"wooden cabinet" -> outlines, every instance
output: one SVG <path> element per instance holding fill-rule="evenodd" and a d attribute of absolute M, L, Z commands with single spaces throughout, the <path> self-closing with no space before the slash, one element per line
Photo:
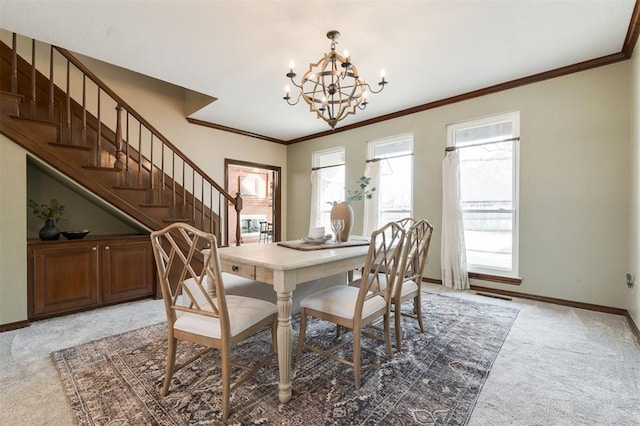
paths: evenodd
<path fill-rule="evenodd" d="M 29 269 L 28 274 L 28 313 L 29 319 L 38 319 L 151 296 L 155 294 L 154 262 L 149 236 L 96 237 L 88 239 L 68 241 L 28 242 Z"/>

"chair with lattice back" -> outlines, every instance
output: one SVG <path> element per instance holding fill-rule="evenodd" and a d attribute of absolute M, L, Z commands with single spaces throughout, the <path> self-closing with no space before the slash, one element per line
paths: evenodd
<path fill-rule="evenodd" d="M 160 394 L 167 395 L 174 373 L 199 358 L 217 349 L 221 361 L 222 391 L 222 419 L 226 420 L 229 415 L 229 393 L 252 376 L 276 355 L 277 308 L 275 304 L 261 300 L 242 296 L 226 295 L 223 281 L 215 236 L 183 223 L 174 223 L 161 230 L 151 233 L 151 240 L 166 311 L 168 330 L 168 347 L 164 383 Z M 237 343 L 267 328 L 271 329 L 272 351 L 263 358 L 249 366 L 231 362 L 231 350 Z M 176 366 L 177 340 L 192 342 L 205 347 L 195 356 Z M 247 371 L 235 383 L 231 383 L 231 365 Z"/>
<path fill-rule="evenodd" d="M 322 290 L 307 297 L 301 301 L 301 322 L 297 349 L 296 362 L 300 359 L 304 349 L 310 350 L 353 367 L 354 373 L 355 388 L 359 389 L 361 384 L 360 375 L 361 360 L 360 351 L 361 334 L 385 341 L 388 357 L 393 358 L 390 336 L 390 303 L 391 293 L 390 289 L 397 276 L 404 233 L 403 229 L 397 224 L 392 222 L 375 231 L 371 235 L 368 253 L 364 265 L 363 271 L 369 271 L 351 285 L 339 285 Z M 353 356 L 352 362 L 341 357 L 334 352 L 351 341 L 346 339 L 327 350 L 312 345 L 305 341 L 306 328 L 308 316 L 335 323 L 339 328 L 343 327 L 352 330 Z M 363 329 L 383 317 L 383 337 L 363 331 Z"/>
<path fill-rule="evenodd" d="M 433 227 L 426 219 L 418 220 L 411 218 L 405 218 L 397 222 L 406 231 L 403 250 L 400 264 L 399 275 L 404 278 L 396 280 L 391 301 L 391 305 L 394 312 L 394 327 L 396 338 L 396 349 L 401 351 L 401 339 L 402 335 L 401 320 L 402 315 L 417 319 L 420 331 L 424 332 L 423 318 L 421 300 L 421 283 L 430 243 Z M 403 302 L 413 299 L 413 313 L 402 311 L 401 306 Z"/>

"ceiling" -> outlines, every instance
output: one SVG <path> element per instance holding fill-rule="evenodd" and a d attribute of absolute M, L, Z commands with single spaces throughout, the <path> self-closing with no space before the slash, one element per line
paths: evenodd
<path fill-rule="evenodd" d="M 382 68 L 389 83 L 382 93 L 369 96 L 369 107 L 340 122 L 337 128 L 562 67 L 621 52 L 633 14 L 635 0 L 433 0 L 429 1 L 301 0 L 296 1 L 256 0 L 225 1 L 213 0 L 84 0 L 0 0 L 0 27 L 211 96 L 218 99 L 189 117 L 278 140 L 286 141 L 330 130 L 329 125 L 314 116 L 304 102 L 290 107 L 283 99 L 290 60 L 294 61 L 299 77 L 309 62 L 316 62 L 329 49 L 328 30 L 338 30 L 341 34 L 337 51 L 347 49 L 362 78 L 375 86 Z"/>

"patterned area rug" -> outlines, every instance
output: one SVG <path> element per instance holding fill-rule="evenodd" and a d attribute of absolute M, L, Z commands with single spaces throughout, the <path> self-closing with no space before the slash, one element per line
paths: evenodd
<path fill-rule="evenodd" d="M 278 401 L 278 372 L 276 359 L 232 393 L 228 424 L 247 425 L 397 425 L 401 424 L 458 425 L 467 422 L 485 380 L 518 312 L 514 309 L 426 293 L 423 297 L 423 311 L 425 315 L 425 333 L 420 333 L 415 319 L 403 317 L 403 351 L 388 360 L 383 342 L 363 337 L 362 387 L 356 391 L 353 386 L 353 371 L 347 366 L 307 351 L 292 370 L 293 398 L 287 405 Z M 165 398 L 159 395 L 163 380 L 166 351 L 166 324 L 159 324 L 52 353 L 78 424 L 157 425 L 220 424 L 219 364 L 208 360 L 199 360 L 175 374 L 169 393 Z M 257 352 L 266 353 L 270 350 L 270 335 L 264 332 L 233 350 L 236 358 L 252 360 Z M 307 335 L 317 345 L 331 345 L 336 339 L 333 325 L 311 321 Z M 197 347 L 179 343 L 178 354 L 195 353 Z M 351 345 L 345 345 L 343 355 L 351 356 Z M 294 317 L 294 352 L 298 320 Z M 349 338 L 351 333 L 343 333 L 342 338 Z M 410 302 L 402 308 L 411 309 Z"/>

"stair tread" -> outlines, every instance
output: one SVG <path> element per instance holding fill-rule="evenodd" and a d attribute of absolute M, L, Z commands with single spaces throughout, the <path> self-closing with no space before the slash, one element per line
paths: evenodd
<path fill-rule="evenodd" d="M 87 145 L 77 145 L 65 144 L 57 142 L 49 142 L 50 147 L 51 146 L 60 147 L 70 149 L 75 149 L 80 150 L 89 151 L 93 148 Z"/>
<path fill-rule="evenodd" d="M 162 203 L 164 204 L 152 203 L 142 203 L 138 205 L 142 207 L 171 207 L 172 205 L 173 204 L 168 204 Z"/>
<path fill-rule="evenodd" d="M 91 166 L 81 166 L 85 169 L 90 170 L 102 171 L 115 172 L 119 172 L 123 171 L 121 169 L 117 169 L 113 167 Z"/>
<path fill-rule="evenodd" d="M 10 115 L 10 118 L 14 119 L 19 120 L 27 121 L 40 124 L 52 126 L 57 128 L 58 127 L 58 123 L 52 121 L 36 119 L 18 115 Z"/>
<path fill-rule="evenodd" d="M 142 187 L 124 186 L 113 186 L 114 189 L 121 190 L 126 190 L 141 191 L 145 191 L 150 189 L 147 187 Z"/>

